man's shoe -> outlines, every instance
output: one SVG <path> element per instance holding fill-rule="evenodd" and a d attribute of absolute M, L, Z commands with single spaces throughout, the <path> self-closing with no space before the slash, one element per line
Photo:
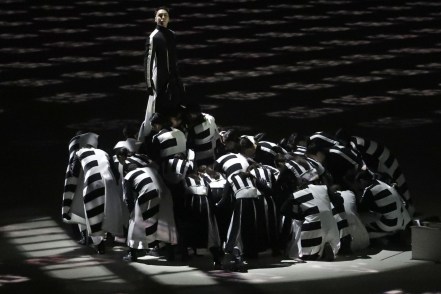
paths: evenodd
<path fill-rule="evenodd" d="M 151 248 L 146 254 L 146 255 L 156 257 L 160 257 L 159 248 L 157 247 L 153 247 L 155 248 Z"/>
<path fill-rule="evenodd" d="M 323 253 L 322 254 L 321 259 L 325 261 L 333 261 L 335 260 L 335 256 L 332 247 L 329 242 L 326 242 L 324 245 Z"/>
<path fill-rule="evenodd" d="M 127 262 L 136 262 L 137 260 L 137 254 L 136 250 L 131 248 L 126 256 L 123 257 L 123 260 Z"/>
<path fill-rule="evenodd" d="M 104 254 L 105 252 L 105 241 L 103 240 L 97 245 L 96 246 L 96 250 L 98 254 Z"/>

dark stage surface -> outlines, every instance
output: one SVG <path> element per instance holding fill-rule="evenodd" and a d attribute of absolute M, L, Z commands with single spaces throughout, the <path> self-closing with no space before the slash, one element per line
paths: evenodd
<path fill-rule="evenodd" d="M 439 189 L 441 154 L 440 120 L 441 110 L 441 1 L 245 1 L 219 0 L 215 1 L 177 1 L 169 5 L 173 8 L 169 27 L 177 32 L 180 67 L 189 96 L 202 104 L 203 110 L 215 116 L 218 126 L 239 128 L 246 135 L 265 131 L 270 140 L 276 141 L 294 131 L 307 134 L 316 131 L 334 131 L 341 127 L 347 128 L 351 133 L 381 142 L 396 154 L 408 183 L 417 212 L 424 216 L 441 216 L 441 200 Z M 152 9 L 158 2 L 127 0 L 92 1 L 25 1 L 3 0 L 0 4 L 0 96 L 0 121 L 3 132 L 1 226 L 13 224 L 33 216 L 51 219 L 70 235 L 70 227 L 60 223 L 63 182 L 68 156 L 68 142 L 77 130 L 88 130 L 100 134 L 100 148 L 110 152 L 114 144 L 122 138 L 122 128 L 128 122 L 140 123 L 144 116 L 146 97 L 142 64 L 145 39 L 154 27 Z M 48 284 L 64 292 L 75 292 L 80 290 L 66 289 L 61 278 L 51 278 L 37 265 L 25 264 L 23 252 L 6 241 L 6 227 L 2 227 L 2 251 L 0 291 L 6 290 L 17 293 L 36 293 L 25 286 L 48 290 Z M 413 283 L 408 277 L 418 277 L 418 270 L 407 271 L 399 269 L 392 274 L 393 286 L 385 287 L 375 279 L 387 280 L 388 275 L 370 275 L 367 280 L 370 286 L 363 293 L 381 293 L 395 289 L 403 282 L 402 293 L 440 293 L 441 285 L 433 275 L 441 272 L 439 266 L 427 272 L 421 271 L 427 278 Z M 237 280 L 228 280 L 228 286 L 237 285 L 236 292 L 266 293 L 277 290 L 248 287 Z M 293 293 L 304 293 L 309 289 L 307 282 L 290 280 Z M 116 262 L 106 268 L 123 279 L 126 265 Z M 15 284 L 4 282 L 4 275 L 27 276 L 30 280 Z M 336 283 L 356 286 L 344 274 Z M 96 293 L 115 293 L 124 291 L 110 288 Z M 156 281 L 150 291 L 162 289 L 162 283 Z M 315 290 L 319 294 L 328 282 L 322 282 Z M 81 254 L 93 254 L 84 248 Z M 141 287 L 126 292 L 142 291 Z"/>

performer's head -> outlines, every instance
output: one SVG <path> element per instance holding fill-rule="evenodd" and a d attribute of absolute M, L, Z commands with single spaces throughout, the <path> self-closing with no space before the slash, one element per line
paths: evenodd
<path fill-rule="evenodd" d="M 165 6 L 162 6 L 155 9 L 155 23 L 160 26 L 165 27 L 167 27 L 170 19 L 169 10 L 169 8 Z"/>

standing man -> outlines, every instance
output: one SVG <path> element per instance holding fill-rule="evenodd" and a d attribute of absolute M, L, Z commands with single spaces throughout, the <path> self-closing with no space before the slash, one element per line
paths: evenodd
<path fill-rule="evenodd" d="M 178 73 L 175 33 L 167 27 L 170 19 L 169 10 L 167 7 L 160 7 L 155 10 L 155 18 L 156 28 L 149 36 L 146 42 L 144 60 L 144 71 L 148 95 L 149 95 L 145 118 L 140 130 L 138 140 L 142 141 L 151 132 L 150 118 L 154 112 L 164 114 L 180 105 L 183 98 L 184 90 L 183 84 Z"/>

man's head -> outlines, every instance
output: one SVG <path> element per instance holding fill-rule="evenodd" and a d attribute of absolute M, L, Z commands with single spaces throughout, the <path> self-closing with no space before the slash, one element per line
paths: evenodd
<path fill-rule="evenodd" d="M 163 6 L 156 8 L 155 11 L 155 23 L 160 26 L 167 27 L 170 19 L 169 10 L 167 7 Z"/>

